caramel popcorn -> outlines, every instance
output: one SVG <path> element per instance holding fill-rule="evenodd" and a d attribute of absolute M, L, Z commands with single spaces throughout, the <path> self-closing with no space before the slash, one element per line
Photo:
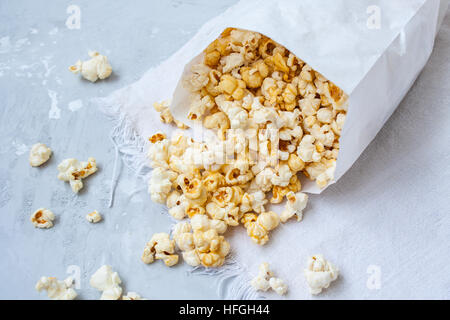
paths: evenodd
<path fill-rule="evenodd" d="M 71 187 L 73 192 L 77 193 L 83 188 L 83 184 L 82 179 L 86 178 L 94 173 L 98 170 L 95 159 L 91 157 L 87 162 L 80 162 L 77 160 L 72 158 L 64 160 L 58 166 L 59 175 L 58 173 L 58 179 L 64 181 L 68 181 Z"/>
<path fill-rule="evenodd" d="M 142 256 L 142 261 L 147 264 L 153 263 L 155 259 L 158 260 L 158 259 L 163 260 L 166 265 L 170 267 L 178 263 L 178 256 L 175 252 L 175 240 L 170 240 L 168 233 L 157 233 L 152 236 L 151 240 L 147 243 Z"/>
<path fill-rule="evenodd" d="M 97 223 L 101 221 L 102 219 L 102 217 L 100 213 L 96 210 L 94 210 L 94 211 L 86 215 L 86 219 L 90 222 L 93 223 Z"/>

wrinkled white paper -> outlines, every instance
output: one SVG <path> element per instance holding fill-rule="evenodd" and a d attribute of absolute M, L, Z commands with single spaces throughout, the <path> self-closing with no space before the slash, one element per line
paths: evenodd
<path fill-rule="evenodd" d="M 187 119 L 189 94 L 182 84 L 182 79 L 189 74 L 192 65 L 200 62 L 202 51 L 228 27 L 233 27 L 260 32 L 281 44 L 345 91 L 350 97 L 347 119 L 340 140 L 340 149 L 335 176 L 335 182 L 348 170 L 376 135 L 404 97 L 422 69 L 431 54 L 437 29 L 440 0 L 360 0 L 356 1 L 340 0 L 272 0 L 270 1 L 242 1 L 219 16 L 206 23 L 199 31 L 177 54 L 177 63 L 185 66 L 173 96 L 171 109 L 176 118 L 194 127 L 193 122 Z M 314 182 L 303 179 L 303 191 L 313 193 L 321 192 Z M 379 17 L 379 28 L 372 22 Z"/>

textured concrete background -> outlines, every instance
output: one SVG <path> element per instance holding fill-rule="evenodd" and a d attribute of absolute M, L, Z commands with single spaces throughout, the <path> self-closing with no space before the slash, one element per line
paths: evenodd
<path fill-rule="evenodd" d="M 203 23 L 233 4 L 234 0 L 216 1 L 200 0 L 180 1 L 176 0 L 158 1 L 137 0 L 131 1 L 71 1 L 1 0 L 0 5 L 0 211 L 2 219 L 0 232 L 0 298 L 27 299 L 47 298 L 44 293 L 40 295 L 34 290 L 35 282 L 43 275 L 64 278 L 69 265 L 79 266 L 81 274 L 81 289 L 77 290 L 81 299 L 100 297 L 99 293 L 88 285 L 90 275 L 104 263 L 109 264 L 119 273 L 124 283 L 124 291 L 135 291 L 148 298 L 178 298 L 210 299 L 217 298 L 216 287 L 209 277 L 186 276 L 187 266 L 182 264 L 169 269 L 159 262 L 149 266 L 142 263 L 139 259 L 145 243 L 154 232 L 168 231 L 171 219 L 147 209 L 150 199 L 146 192 L 146 183 L 137 181 L 126 167 L 122 169 L 114 206 L 107 209 L 115 154 L 109 135 L 112 125 L 100 111 L 88 104 L 89 98 L 103 96 L 138 79 L 145 71 L 168 57 L 188 40 Z M 100 170 L 86 181 L 84 190 L 77 196 L 72 193 L 68 184 L 57 180 L 57 164 L 65 158 L 74 157 L 85 161 L 90 155 L 97 159 Z M 66 68 L 79 59 L 88 59 L 87 53 L 89 49 L 98 50 L 110 59 L 114 72 L 110 79 L 93 84 L 71 74 Z M 28 163 L 29 146 L 37 142 L 46 143 L 55 151 L 50 161 L 41 168 L 31 168 Z M 48 230 L 35 229 L 29 221 L 30 214 L 39 207 L 48 207 L 57 215 L 55 226 Z M 67 8 L 72 3 L 81 8 L 81 27 L 78 31 L 66 28 Z M 94 225 L 85 221 L 85 215 L 95 208 L 104 215 L 104 222 Z"/>

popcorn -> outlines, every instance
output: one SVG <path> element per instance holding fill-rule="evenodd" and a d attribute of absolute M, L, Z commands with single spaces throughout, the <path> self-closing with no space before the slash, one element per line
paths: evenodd
<path fill-rule="evenodd" d="M 150 164 L 152 168 L 160 167 L 161 168 L 168 168 L 169 152 L 169 141 L 165 137 L 165 135 L 161 133 L 154 134 L 149 140 L 152 144 L 150 145 L 148 150 L 147 155 L 151 162 Z"/>
<path fill-rule="evenodd" d="M 152 236 L 151 240 L 147 243 L 142 256 L 142 261 L 147 264 L 153 263 L 155 259 L 158 260 L 158 259 L 163 260 L 166 265 L 170 267 L 178 263 L 178 256 L 175 252 L 175 240 L 170 240 L 168 233 L 157 233 Z"/>
<path fill-rule="evenodd" d="M 211 202 L 206 205 L 206 211 L 212 218 L 216 220 L 220 220 L 224 221 L 228 225 L 232 226 L 236 226 L 239 224 L 239 220 L 242 216 L 242 214 L 238 207 L 233 203 L 229 203 L 224 207 L 220 207 L 216 202 Z"/>
<path fill-rule="evenodd" d="M 230 122 L 227 116 L 224 112 L 219 111 L 219 112 L 214 113 L 211 115 L 205 117 L 203 121 L 203 126 L 208 129 L 218 129 L 222 135 L 223 137 L 226 131 L 226 130 L 230 128 Z"/>
<path fill-rule="evenodd" d="M 89 52 L 90 60 L 84 61 L 78 60 L 76 64 L 68 68 L 72 73 L 76 74 L 81 72 L 81 74 L 85 79 L 95 83 L 99 79 L 106 79 L 111 75 L 112 71 L 111 65 L 109 63 L 106 56 L 104 56 L 94 51 Z"/>
<path fill-rule="evenodd" d="M 189 120 L 198 120 L 209 110 L 213 108 L 215 104 L 214 101 L 209 95 L 202 98 L 200 95 L 196 94 L 192 96 L 191 97 L 190 110 L 188 116 Z"/>
<path fill-rule="evenodd" d="M 268 202 L 266 198 L 265 193 L 261 191 L 255 191 L 257 192 L 249 193 L 245 193 L 242 198 L 241 203 L 240 209 L 241 213 L 245 213 L 251 211 L 253 211 L 257 213 L 260 213 L 265 211 L 264 205 Z"/>
<path fill-rule="evenodd" d="M 117 272 L 113 272 L 111 266 L 107 265 L 103 265 L 91 276 L 90 281 L 90 285 L 94 288 L 103 292 L 99 300 L 118 300 L 122 293 L 122 289 L 120 285 L 121 284 L 121 280 Z"/>
<path fill-rule="evenodd" d="M 287 201 L 285 207 L 283 211 L 280 216 L 280 220 L 284 223 L 292 217 L 295 216 L 297 217 L 297 221 L 301 221 L 303 216 L 302 212 L 306 207 L 308 200 L 307 194 L 301 192 L 297 193 L 291 191 L 286 195 Z"/>
<path fill-rule="evenodd" d="M 311 131 L 311 135 L 315 137 L 317 141 L 321 143 L 325 146 L 327 147 L 331 147 L 334 143 L 335 137 L 334 133 L 329 125 L 326 125 L 320 126 L 316 124 L 312 126 Z"/>
<path fill-rule="evenodd" d="M 236 68 L 238 68 L 243 65 L 245 61 L 243 55 L 239 53 L 232 53 L 229 55 L 221 58 L 220 62 L 223 66 L 223 70 L 222 68 L 223 73 L 227 73 Z"/>
<path fill-rule="evenodd" d="M 279 295 L 284 295 L 287 293 L 288 287 L 282 279 L 273 277 L 269 280 L 270 287 Z"/>
<path fill-rule="evenodd" d="M 198 257 L 202 265 L 206 267 L 218 267 L 224 264 L 225 258 L 228 254 L 230 250 L 230 246 L 223 236 L 219 236 L 215 229 L 211 229 L 205 232 L 199 231 L 194 231 L 194 241 Z M 188 257 L 188 259 L 192 260 L 192 257 Z"/>
<path fill-rule="evenodd" d="M 173 218 L 177 220 L 181 220 L 185 218 L 186 214 L 186 205 L 187 201 L 184 195 L 182 195 L 177 191 L 172 191 L 167 198 L 166 203 L 167 207 L 169 208 L 168 212 Z"/>
<path fill-rule="evenodd" d="M 322 290 L 328 288 L 331 283 L 337 279 L 339 275 L 339 271 L 333 264 L 326 260 L 323 255 L 315 255 L 309 258 L 307 264 L 307 269 L 304 270 L 305 277 L 310 289 L 311 294 L 316 295 L 322 292 Z"/>
<path fill-rule="evenodd" d="M 158 167 L 151 172 L 151 177 L 149 181 L 148 192 L 150 193 L 152 201 L 163 204 L 166 200 L 172 188 L 172 184 L 174 180 L 175 180 L 177 176 L 175 172 Z"/>
<path fill-rule="evenodd" d="M 162 123 L 166 123 L 169 124 L 173 122 L 175 123 L 178 128 L 182 129 L 186 129 L 189 127 L 183 123 L 182 122 L 175 119 L 174 118 L 169 108 L 170 104 L 170 102 L 168 101 L 164 101 L 160 103 L 157 102 L 153 104 L 154 107 L 157 112 L 160 113 L 160 119 Z"/>
<path fill-rule="evenodd" d="M 191 222 L 192 230 L 195 231 L 202 231 L 204 232 L 211 229 L 215 229 L 216 230 L 218 234 L 222 234 L 226 232 L 227 228 L 227 224 L 225 219 L 221 219 L 212 216 L 212 219 L 209 219 L 206 215 L 202 214 L 196 214 L 191 218 Z M 221 208 L 219 209 L 225 210 L 225 208 Z M 225 217 L 225 214 L 222 215 Z"/>
<path fill-rule="evenodd" d="M 93 223 L 97 223 L 101 221 L 102 219 L 102 217 L 100 213 L 97 212 L 99 211 L 94 210 L 94 211 L 86 215 L 86 219 L 90 222 Z"/>
<path fill-rule="evenodd" d="M 256 221 L 256 223 L 263 227 L 266 231 L 270 231 L 276 228 L 279 224 L 280 220 L 279 216 L 275 213 L 270 211 L 266 212 L 262 212 L 258 217 Z"/>
<path fill-rule="evenodd" d="M 223 175 L 218 172 L 208 172 L 203 179 L 203 184 L 208 192 L 212 192 L 219 188 L 224 186 L 225 184 L 225 178 Z"/>
<path fill-rule="evenodd" d="M 122 296 L 122 300 L 148 300 L 146 299 L 141 297 L 138 293 L 134 292 L 128 292 L 127 295 Z"/>
<path fill-rule="evenodd" d="M 249 236 L 252 240 L 252 241 L 259 245 L 264 245 L 268 242 L 269 238 L 268 235 L 268 231 L 261 226 L 261 225 L 256 222 L 257 221 L 257 217 L 255 214 L 251 213 L 246 213 L 248 214 L 244 214 L 243 218 L 241 220 L 241 224 L 242 222 L 247 230 L 248 237 Z"/>
<path fill-rule="evenodd" d="M 333 121 L 333 111 L 329 108 L 320 108 L 317 112 L 317 118 L 320 122 L 329 124 L 330 123 Z"/>
<path fill-rule="evenodd" d="M 72 288 L 73 284 L 73 278 L 69 277 L 63 281 L 59 281 L 54 277 L 44 277 L 39 278 L 41 279 L 36 283 L 35 289 L 40 293 L 44 289 L 47 293 L 48 297 L 53 300 L 74 300 L 77 296 L 76 291 Z"/>
<path fill-rule="evenodd" d="M 297 154 L 302 161 L 305 162 L 316 162 L 320 161 L 321 157 L 321 155 L 316 149 L 315 144 L 314 146 L 315 138 L 311 135 L 305 135 L 302 139 L 299 145 L 297 150 Z"/>
<path fill-rule="evenodd" d="M 192 74 L 190 78 L 184 83 L 193 91 L 197 91 L 201 89 L 208 84 L 209 80 L 209 79 L 208 75 L 211 70 L 208 66 L 202 64 L 192 65 L 191 70 Z"/>
<path fill-rule="evenodd" d="M 58 166 L 59 175 L 58 173 L 58 179 L 64 181 L 68 181 L 71 187 L 73 192 L 77 193 L 83 188 L 83 184 L 82 179 L 86 178 L 97 171 L 96 160 L 92 157 L 86 162 L 80 162 L 77 160 L 72 158 L 64 160 Z"/>
<path fill-rule="evenodd" d="M 274 273 L 269 269 L 269 264 L 265 262 L 260 265 L 258 275 L 251 281 L 251 285 L 258 291 L 266 291 L 272 288 L 277 294 L 281 295 L 285 295 L 288 289 L 287 285 L 286 285 L 282 279 L 274 277 Z"/>
<path fill-rule="evenodd" d="M 334 173 L 336 168 L 336 164 L 335 160 L 330 160 L 329 164 L 328 162 L 327 165 L 327 169 L 323 172 L 317 176 L 316 181 L 317 185 L 321 188 L 324 188 L 329 182 L 330 181 L 334 179 Z"/>
<path fill-rule="evenodd" d="M 287 163 L 291 171 L 296 173 L 304 169 L 305 165 L 305 162 L 296 154 L 292 153 L 291 155 L 290 153 Z"/>
<path fill-rule="evenodd" d="M 293 174 L 287 164 L 281 164 L 278 169 L 278 173 L 270 178 L 273 185 L 285 187 L 285 186 L 289 185 L 290 179 L 292 178 Z"/>
<path fill-rule="evenodd" d="M 44 144 L 40 143 L 37 143 L 32 146 L 30 150 L 29 158 L 29 162 L 31 166 L 36 167 L 41 165 L 48 161 L 52 153 L 52 150 Z"/>
<path fill-rule="evenodd" d="M 266 168 L 260 172 L 256 175 L 254 180 L 252 181 L 250 189 L 255 190 L 260 190 L 264 192 L 267 192 L 271 190 L 273 183 L 271 182 L 275 179 L 278 183 L 278 181 L 275 177 L 275 171 L 271 168 Z"/>
<path fill-rule="evenodd" d="M 182 253 L 183 259 L 188 265 L 195 267 L 200 265 L 201 263 L 200 257 L 199 256 L 196 250 L 194 249 L 195 250 L 185 251 Z"/>
<path fill-rule="evenodd" d="M 273 273 L 269 268 L 269 264 L 265 262 L 260 265 L 258 275 L 251 282 L 251 284 L 256 290 L 261 291 L 265 291 L 269 290 L 271 286 L 270 285 L 269 281 L 272 276 L 273 278 Z"/>
<path fill-rule="evenodd" d="M 230 127 L 233 129 L 245 128 L 247 124 L 248 120 L 248 113 L 244 108 L 240 107 L 238 103 L 229 101 L 226 101 L 226 99 L 223 95 L 219 95 L 221 96 L 216 97 L 215 101 L 218 106 L 220 110 L 226 114 L 230 122 Z"/>
<path fill-rule="evenodd" d="M 51 228 L 53 225 L 53 221 L 55 218 L 54 214 L 49 210 L 44 208 L 40 208 L 33 213 L 30 219 L 34 226 L 38 228 Z"/>

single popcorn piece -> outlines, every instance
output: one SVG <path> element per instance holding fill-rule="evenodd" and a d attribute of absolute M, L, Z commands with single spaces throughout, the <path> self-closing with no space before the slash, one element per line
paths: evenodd
<path fill-rule="evenodd" d="M 148 300 L 146 299 L 141 297 L 138 293 L 134 292 L 128 292 L 127 295 L 122 296 L 122 300 Z"/>
<path fill-rule="evenodd" d="M 186 129 L 189 127 L 188 126 L 174 118 L 169 108 L 170 104 L 170 101 L 165 100 L 167 101 L 162 101 L 161 103 L 155 102 L 153 105 L 155 110 L 159 113 L 160 113 L 160 119 L 162 123 L 170 124 L 170 123 L 174 122 L 178 128 L 182 129 Z"/>
<path fill-rule="evenodd" d="M 77 297 L 77 293 L 72 287 L 74 282 L 72 277 L 69 277 L 63 281 L 59 281 L 56 277 L 45 277 L 45 276 L 40 278 L 40 279 L 36 284 L 35 288 L 39 293 L 44 289 L 47 293 L 48 297 L 53 300 L 73 300 Z"/>
<path fill-rule="evenodd" d="M 308 200 L 308 195 L 301 192 L 295 193 L 291 191 L 286 194 L 287 201 L 284 209 L 280 215 L 280 220 L 284 223 L 296 215 L 297 221 L 301 221 L 303 216 L 303 211 L 306 207 Z"/>
<path fill-rule="evenodd" d="M 107 57 L 102 55 L 95 51 L 90 51 L 88 55 L 92 58 L 90 60 L 84 61 L 79 60 L 75 65 L 69 67 L 69 69 L 73 74 L 81 73 L 82 77 L 92 82 L 95 82 L 99 79 L 105 79 L 109 77 L 112 72 L 112 68 L 108 61 Z"/>
<path fill-rule="evenodd" d="M 55 218 L 54 213 L 49 210 L 44 208 L 40 208 L 33 213 L 30 219 L 34 226 L 38 228 L 51 228 L 53 225 L 53 221 Z"/>
<path fill-rule="evenodd" d="M 118 300 L 122 294 L 122 289 L 120 285 L 121 284 L 121 280 L 117 272 L 113 272 L 111 266 L 107 265 L 103 265 L 91 276 L 90 281 L 90 285 L 94 288 L 103 292 L 99 300 Z"/>
<path fill-rule="evenodd" d="M 285 295 L 288 289 L 288 287 L 282 279 L 274 277 L 274 273 L 269 269 L 269 265 L 266 261 L 259 266 L 259 271 L 257 276 L 251 281 L 251 285 L 258 291 L 267 291 L 270 289 L 274 290 L 277 294 L 281 295 Z"/>
<path fill-rule="evenodd" d="M 163 168 L 157 167 L 151 173 L 151 177 L 149 181 L 148 192 L 150 193 L 152 201 L 163 204 L 165 203 L 169 195 L 172 188 L 172 185 L 176 178 L 177 174 L 171 170 L 167 170 Z"/>
<path fill-rule="evenodd" d="M 147 243 L 141 258 L 144 263 L 149 264 L 154 262 L 154 260 L 163 260 L 166 266 L 170 267 L 178 263 L 179 256 L 175 253 L 175 240 L 170 240 L 168 233 L 157 233 L 152 236 L 151 240 Z"/>
<path fill-rule="evenodd" d="M 44 144 L 40 143 L 37 143 L 32 146 L 30 150 L 29 158 L 29 162 L 31 166 L 36 167 L 41 165 L 48 161 L 52 153 L 52 150 Z"/>
<path fill-rule="evenodd" d="M 83 184 L 82 179 L 86 178 L 94 173 L 98 170 L 95 159 L 91 157 L 87 162 L 77 160 L 72 158 L 63 160 L 58 166 L 58 179 L 64 181 L 68 181 L 71 187 L 73 192 L 77 193 L 83 188 Z"/>
<path fill-rule="evenodd" d="M 91 223 L 97 223 L 101 221 L 102 219 L 102 217 L 100 213 L 96 210 L 94 210 L 94 211 L 86 215 L 86 219 Z"/>
<path fill-rule="evenodd" d="M 279 295 L 284 295 L 287 293 L 288 287 L 282 279 L 273 277 L 269 280 L 270 287 Z"/>
<path fill-rule="evenodd" d="M 304 274 L 307 282 L 310 288 L 311 294 L 316 295 L 322 292 L 322 290 L 328 288 L 331 283 L 337 279 L 339 275 L 339 271 L 333 264 L 328 261 L 320 254 L 312 256 L 308 260 L 307 265 L 307 269 L 304 270 Z"/>

